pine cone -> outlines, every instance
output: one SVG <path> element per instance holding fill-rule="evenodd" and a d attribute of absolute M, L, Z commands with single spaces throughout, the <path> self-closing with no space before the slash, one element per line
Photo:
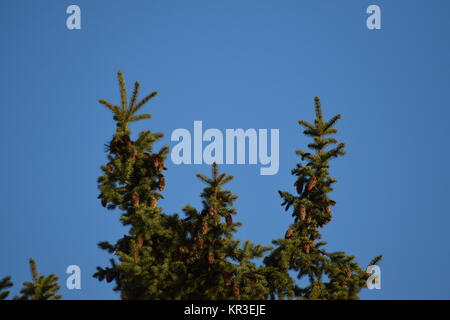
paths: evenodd
<path fill-rule="evenodd" d="M 317 178 L 314 176 L 312 176 L 308 182 L 307 187 L 307 191 L 309 192 L 316 186 L 317 182 Z"/>
<path fill-rule="evenodd" d="M 201 249 L 199 250 L 203 249 L 204 245 L 204 243 L 203 239 L 198 239 L 197 241 L 197 245 L 198 249 Z"/>
<path fill-rule="evenodd" d="M 306 217 L 306 209 L 304 205 L 302 204 L 301 204 L 298 209 L 299 213 L 298 214 L 299 219 L 302 221 L 304 221 Z"/>
<path fill-rule="evenodd" d="M 214 253 L 210 251 L 208 254 L 208 262 L 209 264 L 213 264 L 214 260 Z"/>
<path fill-rule="evenodd" d="M 164 191 L 165 187 L 165 180 L 164 176 L 161 176 L 158 183 L 158 187 L 160 191 Z"/>
<path fill-rule="evenodd" d="M 136 161 L 138 154 L 138 150 L 134 150 L 132 156 L 133 163 L 135 161 Z"/>
<path fill-rule="evenodd" d="M 122 145 L 124 145 L 128 147 L 130 147 L 132 144 L 130 137 L 127 135 L 123 135 L 121 139 Z"/>
<path fill-rule="evenodd" d="M 328 222 L 327 223 L 331 220 L 332 216 L 332 214 L 329 204 L 326 208 L 326 212 L 328 213 L 328 220 L 327 218 Z"/>
<path fill-rule="evenodd" d="M 139 204 L 139 197 L 138 193 L 134 192 L 132 196 L 132 201 L 134 206 L 138 206 Z"/>
<path fill-rule="evenodd" d="M 238 297 L 240 293 L 240 291 L 239 284 L 235 283 L 233 286 L 233 295 L 236 297 Z"/>
<path fill-rule="evenodd" d="M 202 223 L 201 233 L 202 235 L 206 235 L 208 231 L 208 223 L 205 219 Z"/>
<path fill-rule="evenodd" d="M 312 238 L 311 241 L 311 246 L 314 247 L 315 247 L 316 243 L 316 239 Z"/>
<path fill-rule="evenodd" d="M 211 217 L 215 215 L 216 213 L 216 208 L 214 204 L 212 204 L 209 210 L 209 214 Z"/>
<path fill-rule="evenodd" d="M 106 207 L 107 203 L 108 202 L 104 199 L 102 199 L 101 202 L 103 207 Z"/>
<path fill-rule="evenodd" d="M 291 238 L 293 234 L 293 230 L 289 228 L 286 232 L 285 235 L 285 239 L 287 239 Z"/>
<path fill-rule="evenodd" d="M 256 282 L 257 280 L 255 276 L 254 275 L 251 279 L 251 285 L 254 286 L 256 285 Z"/>
<path fill-rule="evenodd" d="M 304 244 L 303 247 L 303 251 L 305 254 L 309 254 L 310 252 L 310 246 L 308 244 Z"/>
<path fill-rule="evenodd" d="M 232 224 L 232 217 L 229 213 L 226 217 L 226 221 L 227 225 L 231 226 Z"/>
<path fill-rule="evenodd" d="M 346 276 L 347 278 L 351 278 L 352 273 L 350 269 L 347 269 L 346 272 Z"/>
<path fill-rule="evenodd" d="M 224 270 L 222 274 L 223 274 L 223 278 L 226 286 L 230 286 L 231 284 L 232 278 L 232 274 L 229 272 L 225 270 Z"/>
<path fill-rule="evenodd" d="M 156 208 L 157 206 L 157 199 L 155 197 L 151 197 L 150 202 L 150 207 L 152 208 Z"/>
<path fill-rule="evenodd" d="M 161 171 L 167 168 L 164 167 L 164 162 L 165 162 L 163 158 L 160 158 L 160 162 L 158 168 L 157 167 L 158 171 Z"/>
<path fill-rule="evenodd" d="M 139 236 L 138 236 L 137 240 L 137 244 L 138 248 L 141 248 L 143 245 L 143 238 Z"/>
<path fill-rule="evenodd" d="M 164 161 L 159 154 L 153 154 L 155 155 L 151 156 L 151 162 L 153 167 L 158 171 L 162 171 L 164 167 Z"/>
<path fill-rule="evenodd" d="M 341 283 L 341 287 L 345 289 L 348 288 L 346 281 L 344 281 Z"/>

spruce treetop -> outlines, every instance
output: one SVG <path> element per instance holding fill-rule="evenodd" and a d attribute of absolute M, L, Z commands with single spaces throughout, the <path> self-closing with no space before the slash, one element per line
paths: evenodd
<path fill-rule="evenodd" d="M 309 152 L 297 149 L 296 154 L 300 156 L 301 160 L 291 172 L 296 178 L 294 185 L 296 189 L 295 195 L 285 191 L 279 191 L 286 211 L 293 207 L 292 215 L 295 221 L 286 232 L 285 238 L 272 241 L 277 247 L 265 260 L 266 266 L 278 269 L 278 286 L 273 286 L 271 294 L 273 298 L 296 297 L 302 299 L 358 299 L 357 294 L 365 284 L 368 274 L 359 267 L 353 256 L 348 256 L 343 252 L 327 252 L 324 248 L 327 243 L 319 240 L 323 237 L 318 230 L 329 223 L 333 217 L 331 208 L 337 203 L 328 196 L 333 190 L 332 186 L 337 180 L 329 175 L 330 159 L 345 155 L 345 144 L 332 137 L 338 131 L 333 127 L 340 118 L 339 113 L 326 122 L 323 118 L 320 99 L 315 97 L 315 109 L 316 117 L 313 124 L 303 120 L 298 121 L 304 129 L 303 133 L 314 140 L 308 144 Z M 294 283 L 293 287 L 286 287 L 289 282 L 289 271 L 296 271 L 298 280 L 306 276 L 310 284 L 302 287 Z M 378 263 L 382 256 L 378 256 L 370 264 Z"/>
<path fill-rule="evenodd" d="M 136 111 L 137 112 L 151 99 L 156 96 L 158 92 L 154 91 L 148 95 L 146 97 L 136 104 L 138 94 L 140 85 L 138 81 L 135 82 L 134 88 L 131 100 L 129 104 L 127 102 L 126 88 L 122 73 L 119 69 L 118 73 L 118 77 L 120 90 L 121 102 L 121 106 L 113 104 L 103 99 L 100 99 L 99 102 L 104 105 L 113 112 L 113 117 L 115 121 L 116 119 L 118 132 L 125 134 L 129 134 L 128 128 L 128 124 L 132 122 L 151 118 L 151 114 L 146 114 L 136 115 Z"/>
<path fill-rule="evenodd" d="M 61 295 L 57 294 L 57 291 L 61 288 L 57 282 L 59 278 L 53 274 L 48 275 L 50 276 L 38 275 L 35 260 L 31 258 L 29 261 L 33 282 L 29 282 L 27 281 L 23 283 L 24 287 L 20 292 L 23 295 L 14 297 L 15 300 L 57 300 L 61 299 Z"/>

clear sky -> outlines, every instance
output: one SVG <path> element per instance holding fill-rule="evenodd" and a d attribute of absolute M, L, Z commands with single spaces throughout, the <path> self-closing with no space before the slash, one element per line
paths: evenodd
<path fill-rule="evenodd" d="M 280 167 L 277 175 L 261 176 L 257 165 L 224 165 L 220 168 L 236 178 L 228 187 L 240 197 L 236 204 L 243 226 L 238 233 L 240 237 L 268 245 L 273 238 L 282 237 L 292 219 L 280 206 L 279 189 L 294 191 L 291 171 L 298 159 L 294 151 L 309 144 L 297 123 L 299 119 L 312 121 L 314 116 L 313 100 L 316 95 L 321 98 L 325 118 L 341 113 L 338 138 L 346 143 L 347 156 L 332 162 L 331 174 L 338 179 L 332 198 L 337 201 L 332 220 L 323 233 L 329 250 L 341 250 L 354 255 L 363 267 L 376 255 L 383 253 L 381 290 L 362 290 L 362 299 L 450 299 L 449 215 L 448 194 L 450 181 L 449 158 L 450 13 L 450 1 L 323 0 L 319 1 L 230 0 L 90 1 L 46 1 L 2 0 L 0 6 L 1 71 L 0 76 L 1 104 L 0 211 L 0 277 L 12 274 L 15 294 L 24 280 L 30 280 L 28 257 L 34 257 L 40 273 L 55 273 L 61 278 L 62 296 L 68 299 L 118 299 L 111 285 L 92 278 L 96 266 L 108 264 L 109 255 L 97 248 L 98 241 L 118 239 L 125 231 L 118 221 L 119 213 L 107 212 L 99 203 L 96 179 L 105 160 L 104 145 L 111 137 L 115 128 L 110 112 L 97 102 L 101 98 L 120 103 L 116 74 L 120 68 L 130 89 L 136 80 L 140 81 L 142 94 L 158 89 L 159 95 L 142 110 L 152 113 L 152 119 L 132 125 L 133 137 L 141 130 L 161 131 L 166 135 L 162 144 L 173 146 L 169 136 L 177 128 L 193 129 L 194 120 L 202 120 L 204 129 L 264 128 L 280 130 Z M 197 172 L 210 174 L 208 165 L 174 165 L 169 158 L 165 199 L 160 203 L 166 213 L 179 213 L 186 203 L 199 207 L 202 183 L 194 177 Z M 80 265 L 82 274 L 81 290 L 66 290 L 66 267 L 72 264 Z M 367 30 L 366 9 L 371 3 L 381 7 L 381 30 Z M 67 30 L 66 9 L 72 3 L 81 7 L 81 30 Z"/>

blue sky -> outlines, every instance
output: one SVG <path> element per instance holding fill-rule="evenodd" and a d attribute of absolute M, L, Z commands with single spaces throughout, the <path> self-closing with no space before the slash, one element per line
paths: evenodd
<path fill-rule="evenodd" d="M 162 131 L 166 136 L 160 145 L 174 146 L 169 135 L 177 128 L 193 129 L 193 120 L 202 120 L 204 129 L 263 128 L 280 130 L 280 167 L 277 175 L 261 176 L 256 165 L 225 165 L 220 168 L 236 178 L 228 186 L 239 198 L 236 204 L 243 225 L 238 234 L 242 238 L 266 244 L 283 235 L 292 218 L 280 206 L 279 189 L 293 191 L 293 179 L 289 174 L 298 159 L 294 151 L 309 144 L 297 123 L 299 119 L 312 120 L 314 116 L 313 100 L 316 95 L 321 98 L 326 118 L 341 112 L 338 138 L 346 143 L 347 156 L 332 162 L 331 174 L 338 179 L 333 196 L 337 202 L 332 221 L 322 233 L 331 250 L 343 250 L 352 255 L 365 267 L 376 254 L 383 253 L 381 290 L 363 290 L 362 299 L 450 299 L 449 212 L 447 200 L 450 181 L 448 137 L 450 66 L 449 19 L 450 3 L 446 1 L 327 1 L 219 0 L 165 1 L 4 1 L 0 2 L 1 73 L 0 78 L 2 124 L 0 131 L 1 158 L 0 277 L 11 274 L 15 283 L 13 293 L 17 293 L 23 281 L 31 279 L 27 259 L 34 256 L 40 273 L 55 273 L 61 278 L 62 294 L 66 299 L 118 299 L 111 286 L 92 278 L 96 265 L 106 265 L 110 257 L 96 246 L 99 241 L 116 239 L 126 232 L 118 223 L 119 213 L 107 212 L 98 201 L 96 180 L 105 161 L 104 144 L 115 131 L 111 113 L 97 102 L 100 98 L 119 103 L 116 71 L 121 69 L 130 90 L 135 80 L 140 81 L 142 94 L 157 90 L 160 94 L 145 107 L 154 118 L 132 125 L 134 136 L 141 130 Z M 207 165 L 175 165 L 168 160 L 166 200 L 159 202 L 166 213 L 179 213 L 185 204 L 200 206 L 202 183 L 194 177 L 197 172 L 210 174 Z M 65 289 L 66 267 L 72 264 L 80 265 L 82 274 L 81 291 Z M 82 29 L 69 31 L 66 27 L 66 9 L 72 3 L 81 7 Z M 372 4 L 380 5 L 382 30 L 366 29 L 366 8 Z"/>

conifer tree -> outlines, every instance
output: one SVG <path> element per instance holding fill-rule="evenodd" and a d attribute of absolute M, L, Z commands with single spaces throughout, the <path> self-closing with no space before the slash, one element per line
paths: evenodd
<path fill-rule="evenodd" d="M 116 122 L 116 131 L 111 141 L 107 146 L 107 157 L 109 162 L 101 167 L 103 174 L 98 180 L 98 186 L 101 192 L 99 198 L 103 206 L 110 210 L 119 209 L 121 213 L 120 221 L 125 226 L 129 227 L 129 232 L 114 244 L 105 241 L 99 243 L 99 247 L 117 256 L 118 260 L 111 259 L 111 266 L 103 268 L 98 266 L 94 277 L 108 282 L 115 281 L 116 285 L 114 290 L 120 291 L 122 299 L 159 299 L 172 298 L 173 291 L 170 290 L 170 284 L 174 275 L 171 271 L 172 243 L 177 234 L 173 232 L 181 222 L 177 216 L 169 216 L 164 214 L 158 205 L 158 201 L 164 197 L 161 192 L 165 189 L 164 162 L 168 149 L 167 145 L 154 153 L 154 143 L 163 137 L 163 133 L 153 133 L 149 130 L 141 132 L 134 142 L 130 137 L 129 122 L 152 118 L 150 114 L 135 115 L 149 100 L 156 96 L 157 92 L 153 92 L 137 103 L 139 85 L 136 81 L 130 104 L 127 103 L 126 89 L 122 73 L 119 70 L 118 75 L 121 100 L 121 106 L 113 104 L 103 99 L 98 101 L 113 112 L 113 118 Z"/>
<path fill-rule="evenodd" d="M 256 266 L 252 260 L 256 258 L 260 258 L 271 248 L 255 245 L 249 241 L 245 241 L 244 246 L 240 246 L 241 241 L 233 237 L 237 227 L 242 226 L 241 222 L 233 222 L 233 217 L 237 212 L 233 205 L 238 196 L 232 194 L 230 190 L 223 190 L 223 185 L 232 180 L 234 176 L 228 176 L 224 173 L 219 174 L 217 165 L 215 162 L 212 167 L 212 178 L 208 178 L 200 174 L 196 176 L 207 184 L 201 195 L 203 208 L 200 212 L 189 205 L 185 206 L 183 210 L 186 216 L 184 220 L 184 228 L 188 233 L 183 238 L 184 242 L 175 253 L 175 261 L 181 272 L 180 280 L 184 283 L 180 297 L 182 299 L 204 299 L 208 300 L 243 299 L 265 299 L 268 295 L 268 288 L 265 277 L 265 268 Z"/>
<path fill-rule="evenodd" d="M 61 295 L 57 294 L 57 292 L 60 288 L 57 282 L 59 278 L 53 274 L 51 274 L 47 277 L 43 275 L 38 275 L 34 259 L 30 258 L 29 262 L 33 280 L 33 282 L 29 282 L 27 281 L 23 283 L 24 287 L 22 288 L 20 292 L 23 295 L 14 297 L 15 300 L 57 300 L 61 299 Z M 9 284 L 12 285 L 12 283 Z"/>
<path fill-rule="evenodd" d="M 276 250 L 246 241 L 243 245 L 234 235 L 241 223 L 232 221 L 235 214 L 234 202 L 238 197 L 222 187 L 234 177 L 219 173 L 217 163 L 212 166 L 212 178 L 197 175 L 206 185 L 201 195 L 203 208 L 199 211 L 187 204 L 183 209 L 185 219 L 163 213 L 158 204 L 165 186 L 164 163 L 169 148 L 165 146 L 155 153 L 152 145 L 164 135 L 149 130 L 141 132 L 135 141 L 130 138 L 129 122 L 151 118 L 150 114 L 136 115 L 137 111 L 157 94 L 153 92 L 136 104 L 139 86 L 137 81 L 129 104 L 122 73 L 118 72 L 121 100 L 121 107 L 104 100 L 99 101 L 113 112 L 113 118 L 116 122 L 116 131 L 107 147 L 108 164 L 101 166 L 103 174 L 98 180 L 99 198 L 103 206 L 110 210 L 120 209 L 121 215 L 120 220 L 124 226 L 129 227 L 128 233 L 115 243 L 100 242 L 99 247 L 117 256 L 107 268 L 98 267 L 94 277 L 108 282 L 115 281 L 115 290 L 120 291 L 122 299 L 286 299 L 356 299 L 369 276 L 354 259 L 343 252 L 327 252 L 319 230 L 331 221 L 334 202 L 329 196 L 336 179 L 329 175 L 329 160 L 344 155 L 344 145 L 331 136 L 337 132 L 334 126 L 340 117 L 336 116 L 327 121 L 323 120 L 319 98 L 315 98 L 316 118 L 313 124 L 303 121 L 298 121 L 305 129 L 304 133 L 314 139 L 308 146 L 312 152 L 296 151 L 302 160 L 292 172 L 295 177 L 296 195 L 279 190 L 286 212 L 291 208 L 294 221 L 286 232 L 285 238 L 272 241 L 276 246 Z M 290 275 L 294 271 L 299 279 L 307 277 L 309 284 L 301 287 Z M 262 266 L 256 266 L 253 259 L 260 258 L 270 251 Z M 376 264 L 382 257 L 378 256 L 370 264 Z M 4 289 L 9 284 L 4 280 Z"/>
<path fill-rule="evenodd" d="M 308 145 L 310 152 L 299 150 L 295 152 L 301 157 L 301 161 L 292 172 L 295 177 L 296 194 L 294 195 L 286 191 L 278 191 L 284 201 L 282 205 L 287 211 L 291 208 L 294 221 L 286 232 L 284 239 L 279 239 L 272 241 L 276 248 L 265 260 L 266 266 L 272 271 L 270 283 L 271 297 L 280 299 L 287 298 L 312 299 L 358 299 L 358 292 L 365 286 L 369 275 L 359 267 L 353 256 L 347 255 L 343 252 L 327 252 L 324 247 L 327 242 L 319 240 L 322 238 L 319 228 L 325 227 L 332 219 L 332 207 L 337 203 L 328 196 L 337 180 L 329 175 L 329 163 L 331 159 L 345 155 L 344 143 L 340 143 L 331 136 L 338 132 L 334 127 L 335 123 L 340 119 L 340 115 L 336 115 L 328 121 L 323 120 L 320 100 L 316 96 L 315 101 L 316 118 L 313 124 L 300 119 L 299 124 L 305 128 L 304 134 L 313 138 L 313 142 Z M 296 272 L 298 280 L 307 277 L 309 284 L 303 287 L 291 283 L 289 272 Z M 377 256 L 370 264 L 377 264 L 382 256 Z"/>

